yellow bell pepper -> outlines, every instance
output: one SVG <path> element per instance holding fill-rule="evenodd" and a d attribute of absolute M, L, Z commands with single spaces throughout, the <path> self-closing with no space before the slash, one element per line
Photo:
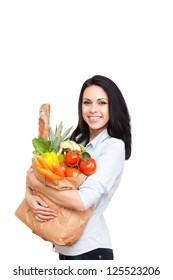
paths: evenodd
<path fill-rule="evenodd" d="M 52 163 L 55 162 L 59 163 L 59 160 L 57 154 L 53 151 L 51 152 L 47 152 L 41 155 L 41 156 L 46 162 L 51 169 L 52 169 Z M 37 159 L 36 158 L 36 162 L 37 166 L 41 166 L 40 165 Z"/>

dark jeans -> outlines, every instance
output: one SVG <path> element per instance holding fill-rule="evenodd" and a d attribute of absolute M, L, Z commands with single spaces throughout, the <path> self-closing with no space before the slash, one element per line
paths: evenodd
<path fill-rule="evenodd" d="M 70 256 L 59 254 L 59 259 L 62 260 L 112 260 L 114 259 L 113 254 L 113 250 L 111 249 L 103 248 L 99 248 L 94 250 L 78 255 L 72 256 Z"/>

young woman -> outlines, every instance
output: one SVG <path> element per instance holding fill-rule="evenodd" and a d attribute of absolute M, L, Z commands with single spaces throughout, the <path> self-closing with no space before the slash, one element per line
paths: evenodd
<path fill-rule="evenodd" d="M 83 211 L 94 204 L 94 210 L 79 240 L 73 246 L 62 246 L 54 245 L 55 251 L 59 253 L 59 260 L 113 260 L 113 252 L 110 235 L 103 214 L 120 182 L 124 166 L 125 160 L 129 159 L 131 155 L 131 132 L 130 117 L 126 103 L 119 89 L 113 81 L 106 77 L 100 75 L 96 75 L 85 81 L 81 89 L 78 106 L 79 121 L 77 126 L 71 136 L 71 139 L 86 146 L 86 149 L 97 162 L 97 169 L 95 173 L 87 177 L 84 183 L 80 186 L 79 190 L 75 190 L 64 192 L 59 192 L 59 199 L 58 204 L 75 210 Z M 34 183 L 28 179 L 26 193 L 26 198 L 28 203 L 35 215 L 36 219 L 41 221 L 45 221 L 53 218 L 57 215 L 53 209 L 48 208 L 44 201 L 37 196 L 33 196 L 29 187 Z"/>

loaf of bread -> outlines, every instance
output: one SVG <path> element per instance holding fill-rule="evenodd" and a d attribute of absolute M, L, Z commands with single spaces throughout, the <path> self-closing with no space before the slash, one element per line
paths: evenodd
<path fill-rule="evenodd" d="M 42 137 L 46 139 L 48 139 L 49 135 L 50 125 L 50 104 L 43 104 L 40 106 L 39 115 L 38 132 L 38 137 Z"/>

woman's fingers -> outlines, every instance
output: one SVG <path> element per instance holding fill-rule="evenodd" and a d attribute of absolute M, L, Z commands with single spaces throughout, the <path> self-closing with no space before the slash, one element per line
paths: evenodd
<path fill-rule="evenodd" d="M 32 211 L 35 213 L 33 214 L 38 214 L 43 215 L 48 217 L 48 216 L 52 217 L 56 217 L 57 216 L 57 212 L 54 209 L 40 205 L 41 204 L 37 201 L 36 200 L 34 204 L 33 202 Z"/>
<path fill-rule="evenodd" d="M 43 206 L 39 206 L 36 208 L 32 208 L 32 212 L 33 210 L 34 214 L 38 214 L 46 216 L 56 217 L 57 216 L 57 212 L 53 209 L 47 208 L 41 207 Z"/>
<path fill-rule="evenodd" d="M 51 216 L 52 215 L 48 216 L 42 215 L 41 214 L 37 214 L 36 216 L 35 214 L 35 217 L 38 221 L 43 222 L 45 222 L 54 218 L 56 218 Z"/>
<path fill-rule="evenodd" d="M 28 194 L 26 198 L 27 200 L 27 202 L 35 216 L 36 219 L 41 222 L 44 222 L 54 218 L 57 217 L 57 211 L 51 208 L 49 208 L 49 205 L 37 195 L 30 195 Z M 32 169 L 29 169 L 28 172 L 26 180 L 26 183 L 28 187 L 33 186 L 39 186 L 40 183 L 42 187 L 42 183 L 35 177 L 33 171 L 32 173 Z"/>
<path fill-rule="evenodd" d="M 42 222 L 47 221 L 56 217 L 57 217 L 57 213 L 54 209 L 46 208 L 42 206 L 38 205 L 37 207 L 32 209 L 32 210 L 35 215 L 35 217 L 37 220 Z"/>
<path fill-rule="evenodd" d="M 35 215 L 36 219 L 40 221 L 44 221 L 52 219 L 56 217 L 57 215 L 57 211 L 53 209 L 48 207 L 48 206 L 41 198 L 37 196 L 31 195 L 32 196 L 28 196 L 28 200 L 27 201 L 32 211 Z"/>

